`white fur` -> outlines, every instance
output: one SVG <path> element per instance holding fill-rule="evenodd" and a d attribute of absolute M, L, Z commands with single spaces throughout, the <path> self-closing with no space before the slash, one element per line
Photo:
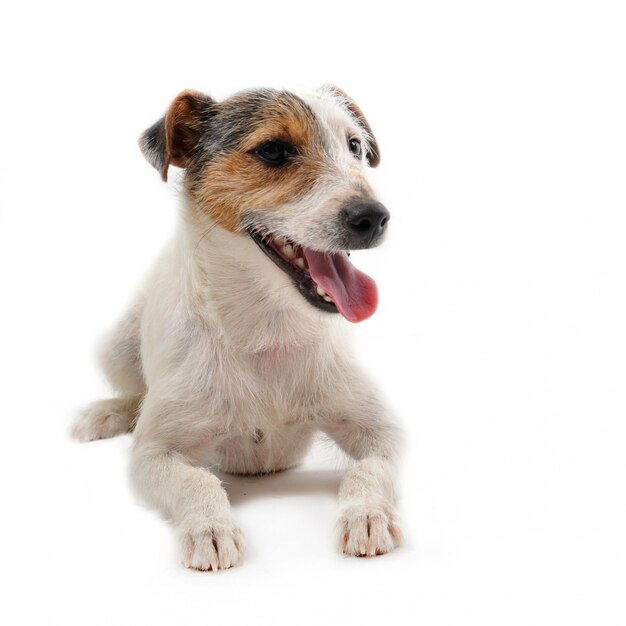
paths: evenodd
<path fill-rule="evenodd" d="M 394 475 L 400 433 L 373 387 L 350 354 L 345 335 L 347 321 L 314 308 L 297 292 L 288 276 L 275 266 L 247 235 L 229 232 L 184 202 L 178 235 L 162 256 L 133 307 L 115 331 L 103 353 L 104 368 L 119 397 L 92 404 L 74 427 L 74 434 L 80 441 L 112 436 L 135 428 L 131 478 L 138 495 L 169 518 L 180 536 L 184 565 L 203 570 L 228 568 L 243 560 L 244 538 L 232 515 L 226 493 L 210 467 L 233 473 L 265 473 L 290 468 L 301 462 L 317 431 L 323 431 L 356 461 L 343 480 L 340 489 L 339 547 L 345 554 L 372 555 L 389 551 L 401 541 L 394 509 Z M 345 138 L 345 128 L 334 131 L 336 121 L 326 99 L 321 99 L 314 109 L 324 120 L 331 140 L 336 132 Z M 292 222 L 280 224 L 292 235 L 299 225 Z M 349 177 L 352 165 L 345 165 L 342 176 Z"/>

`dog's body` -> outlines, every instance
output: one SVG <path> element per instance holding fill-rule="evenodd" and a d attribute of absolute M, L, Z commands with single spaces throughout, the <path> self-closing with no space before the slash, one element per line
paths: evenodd
<path fill-rule="evenodd" d="M 337 310 L 354 322 L 369 316 L 377 306 L 374 283 L 351 266 L 343 250 L 374 245 L 381 236 L 389 214 L 374 198 L 363 176 L 363 158 L 376 165 L 379 151 L 360 109 L 335 87 L 296 96 L 288 92 L 250 91 L 220 103 L 188 91 L 175 100 L 166 116 L 144 134 L 141 143 L 148 160 L 166 176 L 169 163 L 187 168 L 182 217 L 176 239 L 164 253 L 138 299 L 107 343 L 102 364 L 119 397 L 92 404 L 73 428 L 75 436 L 84 441 L 135 430 L 132 479 L 141 497 L 168 516 L 181 536 L 184 564 L 199 569 L 223 569 L 239 563 L 245 546 L 220 482 L 207 468 L 213 466 L 230 473 L 253 474 L 283 470 L 299 464 L 318 430 L 326 433 L 357 462 L 341 482 L 340 547 L 346 554 L 373 555 L 389 551 L 401 540 L 393 504 L 394 465 L 397 459 L 398 431 L 373 388 L 350 356 Z"/>

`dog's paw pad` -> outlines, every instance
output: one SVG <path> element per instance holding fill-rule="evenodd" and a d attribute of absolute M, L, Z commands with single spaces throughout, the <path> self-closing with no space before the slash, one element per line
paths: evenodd
<path fill-rule="evenodd" d="M 245 550 L 245 540 L 242 532 L 233 521 L 228 520 L 211 523 L 203 523 L 191 530 L 181 530 L 180 536 L 183 554 L 183 564 L 188 568 L 204 571 L 210 570 L 215 571 L 229 568 L 241 564 Z"/>
<path fill-rule="evenodd" d="M 397 515 L 393 507 L 386 505 L 362 503 L 353 503 L 344 507 L 340 515 L 337 527 L 339 538 L 339 550 L 347 555 L 356 556 L 372 556 L 379 555 L 389 552 L 402 543 L 402 534 L 398 524 Z"/>
<path fill-rule="evenodd" d="M 74 439 L 84 442 L 110 438 L 130 431 L 133 419 L 133 415 L 129 407 L 130 402 L 122 398 L 114 398 L 95 402 L 86 408 L 72 427 L 71 434 Z"/>

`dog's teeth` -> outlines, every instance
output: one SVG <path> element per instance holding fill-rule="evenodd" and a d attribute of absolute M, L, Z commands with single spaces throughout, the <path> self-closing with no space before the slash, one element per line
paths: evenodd
<path fill-rule="evenodd" d="M 318 285 L 316 288 L 317 294 L 323 297 L 327 295 L 325 291 Z"/>
<path fill-rule="evenodd" d="M 332 300 L 329 296 L 325 295 L 324 297 L 323 295 L 323 299 L 328 302 L 332 302 Z"/>
<path fill-rule="evenodd" d="M 290 259 L 294 258 L 295 254 L 294 253 L 293 248 L 291 245 L 287 244 L 282 247 L 282 251 L 287 258 Z"/>
<path fill-rule="evenodd" d="M 274 236 L 274 242 L 279 246 L 283 246 L 286 242 L 287 241 L 284 237 L 280 236 Z"/>
<path fill-rule="evenodd" d="M 296 257 L 295 263 L 299 268 L 304 269 L 305 267 L 305 263 L 303 258 L 298 257 L 297 259 Z"/>

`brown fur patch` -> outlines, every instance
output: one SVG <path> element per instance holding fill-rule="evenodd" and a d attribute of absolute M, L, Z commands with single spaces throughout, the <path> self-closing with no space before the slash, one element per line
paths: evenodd
<path fill-rule="evenodd" d="M 276 100 L 264 108 L 257 119 L 247 120 L 251 131 L 244 136 L 237 149 L 221 154 L 210 160 L 200 173 L 189 182 L 188 190 L 196 205 L 202 210 L 207 212 L 221 225 L 231 231 L 237 231 L 246 212 L 264 210 L 274 214 L 285 204 L 302 196 L 312 189 L 319 177 L 327 171 L 326 158 L 314 115 L 303 102 L 296 98 L 288 100 Z M 276 140 L 295 146 L 297 152 L 286 165 L 279 167 L 265 165 L 255 154 L 255 149 L 265 142 Z"/>

